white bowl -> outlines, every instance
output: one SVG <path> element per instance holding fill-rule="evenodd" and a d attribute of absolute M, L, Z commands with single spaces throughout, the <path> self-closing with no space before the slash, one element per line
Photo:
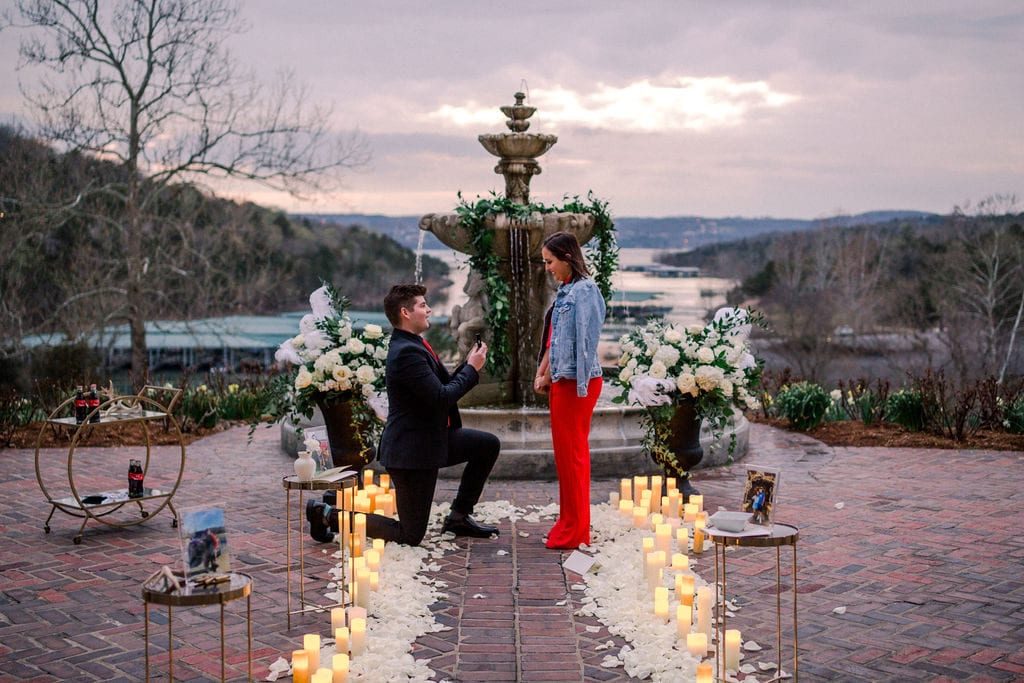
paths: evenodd
<path fill-rule="evenodd" d="M 743 531 L 747 523 L 752 517 L 751 513 L 735 511 L 720 510 L 710 516 L 708 520 L 713 527 L 720 530 L 730 532 L 739 532 Z"/>

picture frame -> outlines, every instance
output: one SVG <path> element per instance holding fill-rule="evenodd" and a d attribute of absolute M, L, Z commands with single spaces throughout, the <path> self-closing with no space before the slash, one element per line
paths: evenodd
<path fill-rule="evenodd" d="M 222 575 L 230 572 L 230 558 L 224 509 L 218 507 L 197 506 L 183 509 L 179 512 L 178 525 L 182 556 L 183 575 L 189 582 L 208 575 Z"/>
<path fill-rule="evenodd" d="M 780 473 L 778 469 L 762 467 L 747 467 L 741 511 L 752 514 L 751 523 L 757 525 L 771 527 L 774 520 Z"/>
<path fill-rule="evenodd" d="M 320 445 L 318 452 L 312 453 L 312 457 L 317 464 L 316 470 L 318 473 L 334 467 L 333 459 L 327 434 L 327 426 L 304 427 L 302 436 L 303 442 L 309 439 L 314 439 L 318 441 Z"/>

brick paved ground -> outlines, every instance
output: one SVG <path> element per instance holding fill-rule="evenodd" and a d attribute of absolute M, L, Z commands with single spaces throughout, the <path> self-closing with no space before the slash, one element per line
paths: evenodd
<path fill-rule="evenodd" d="M 801 436 L 753 424 L 751 453 L 744 463 L 698 477 L 709 508 L 737 505 L 746 463 L 781 468 L 778 519 L 800 525 L 799 566 L 800 675 L 803 680 L 886 681 L 1024 681 L 1024 536 L 1020 535 L 1024 462 L 1021 453 L 831 448 Z M 58 512 L 48 535 L 41 529 L 49 508 L 35 481 L 32 450 L 0 450 L 0 681 L 139 681 L 144 673 L 140 581 L 160 565 L 179 562 L 177 538 L 166 511 L 141 526 L 113 530 L 90 522 L 81 545 L 71 543 L 79 522 Z M 430 659 L 438 681 L 627 681 L 623 671 L 599 666 L 607 652 L 595 648 L 608 640 L 622 643 L 594 619 L 574 616 L 580 595 L 568 589 L 579 578 L 562 572 L 560 553 L 544 550 L 541 539 L 549 523 L 503 522 L 498 541 L 462 541 L 443 559 L 441 578 L 449 583 L 446 599 L 431 607 L 439 620 L 454 628 L 420 638 L 415 656 Z M 242 428 L 210 437 L 189 448 L 186 475 L 175 505 L 214 503 L 227 507 L 233 566 L 255 576 L 253 658 L 258 679 L 266 676 L 270 662 L 293 649 L 310 622 L 298 617 L 289 632 L 285 623 L 284 497 L 279 478 L 291 468 L 289 458 L 278 451 L 275 430 L 260 430 L 250 445 Z M 729 555 L 730 586 L 741 605 L 734 624 L 770 651 L 775 649 L 774 551 L 741 549 Z M 217 608 L 176 610 L 175 615 L 176 679 L 208 681 L 219 676 Z M 556 483 L 495 481 L 489 484 L 484 498 L 542 506 L 557 499 Z M 242 602 L 227 608 L 229 678 L 245 679 Z M 130 449 L 77 451 L 76 462 L 112 463 L 126 472 Z M 66 468 L 65 452 L 43 452 L 43 476 L 58 482 Z M 167 647 L 164 611 L 153 610 L 155 655 Z M 595 481 L 592 500 L 604 501 L 617 482 Z M 449 500 L 455 483 L 442 480 L 437 499 Z M 166 655 L 155 660 L 155 672 L 166 681 Z M 783 635 L 783 663 L 792 633 Z"/>

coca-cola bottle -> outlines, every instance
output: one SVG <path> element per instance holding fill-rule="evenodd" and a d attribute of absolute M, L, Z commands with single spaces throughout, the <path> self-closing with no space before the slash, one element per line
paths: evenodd
<path fill-rule="evenodd" d="M 75 420 L 76 424 L 80 424 L 84 423 L 88 414 L 88 403 L 82 385 L 78 385 L 74 401 L 74 406 Z"/>
<path fill-rule="evenodd" d="M 89 422 L 94 423 L 100 422 L 100 415 L 98 409 L 100 405 L 100 398 L 98 393 L 96 384 L 92 382 L 87 401 L 88 409 L 90 413 Z"/>
<path fill-rule="evenodd" d="M 136 459 L 131 459 L 128 474 L 128 498 L 139 498 L 144 496 L 144 473 L 141 465 L 141 461 Z"/>

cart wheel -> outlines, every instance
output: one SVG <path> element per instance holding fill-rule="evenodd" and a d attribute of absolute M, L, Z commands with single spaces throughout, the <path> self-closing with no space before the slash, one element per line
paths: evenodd
<path fill-rule="evenodd" d="M 142 509 L 141 514 L 143 518 L 148 518 L 150 512 L 143 510 Z"/>
<path fill-rule="evenodd" d="M 73 543 L 76 545 L 80 545 L 82 541 L 82 537 L 81 536 L 77 536 L 73 538 Z"/>

